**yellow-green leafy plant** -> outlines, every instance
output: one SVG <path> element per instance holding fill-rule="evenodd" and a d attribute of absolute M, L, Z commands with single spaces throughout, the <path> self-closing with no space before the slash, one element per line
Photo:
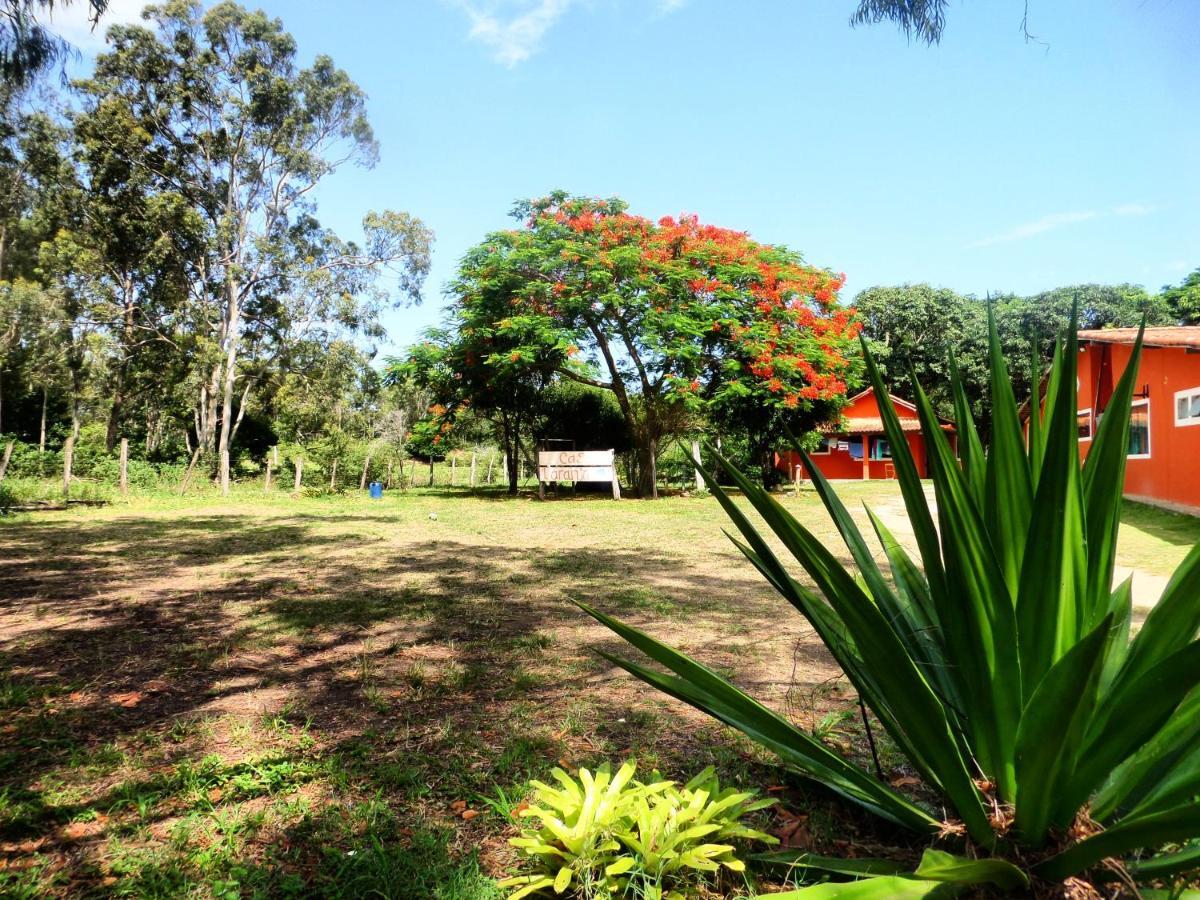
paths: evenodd
<path fill-rule="evenodd" d="M 613 775 L 606 764 L 595 773 L 580 768 L 577 781 L 558 767 L 551 772 L 559 788 L 534 780 L 532 803 L 519 814 L 540 823 L 510 841 L 532 862 L 532 871 L 500 881 L 500 886 L 517 888 L 509 900 L 547 891 L 592 897 L 635 897 L 651 900 L 686 897 L 722 868 L 738 873 L 746 868 L 731 840 L 756 840 L 776 844 L 776 839 L 741 822 L 743 816 L 771 805 L 775 801 L 757 799 L 755 793 L 722 787 L 711 766 L 681 787 L 674 782 L 655 778 L 646 784 L 635 779 L 636 764 L 631 759 Z"/>
<path fill-rule="evenodd" d="M 857 882 L 804 888 L 796 897 L 919 897 L 984 880 L 997 887 L 1022 890 L 1081 877 L 1158 881 L 1200 868 L 1200 545 L 1189 552 L 1133 639 L 1131 582 L 1112 585 L 1132 406 L 1142 342 L 1139 337 L 1083 462 L 1078 448 L 1076 346 L 1074 328 L 1060 344 L 1045 382 L 1035 361 L 1028 427 L 1023 427 L 993 321 L 989 323 L 992 419 L 986 452 L 951 359 L 958 428 L 958 448 L 952 447 L 922 386 L 913 382 L 937 505 L 930 504 L 906 439 L 870 353 L 866 357 L 920 561 L 868 510 L 891 576 L 813 460 L 804 457 L 815 486 L 857 567 L 852 572 L 780 503 L 715 453 L 724 470 L 778 541 L 775 545 L 707 472 L 700 471 L 737 528 L 741 552 L 810 623 L 875 716 L 938 802 L 906 795 L 743 693 L 724 677 L 646 634 L 585 605 L 584 609 L 667 670 L 602 653 L 639 678 L 723 721 L 777 754 L 784 764 L 903 829 L 968 848 L 973 859 L 937 855 L 911 875 L 868 873 Z M 775 549 L 779 544 L 808 576 L 806 583 Z"/>

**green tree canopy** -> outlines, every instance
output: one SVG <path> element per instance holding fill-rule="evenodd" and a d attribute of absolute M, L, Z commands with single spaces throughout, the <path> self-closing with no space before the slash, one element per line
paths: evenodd
<path fill-rule="evenodd" d="M 454 289 L 456 305 L 488 310 L 468 339 L 479 342 L 477 361 L 504 379 L 548 371 L 613 393 L 637 449 L 637 487 L 644 496 L 652 492 L 653 455 L 662 439 L 683 429 L 694 417 L 719 406 L 749 403 L 790 411 L 810 410 L 815 402 L 841 399 L 856 368 L 853 311 L 838 306 L 837 293 L 845 277 L 806 265 L 800 255 L 783 247 L 760 244 L 744 233 L 700 223 L 696 216 L 650 220 L 630 214 L 620 199 L 600 200 L 559 193 L 517 204 L 513 214 L 523 227 L 491 234 L 465 256 Z"/>
<path fill-rule="evenodd" d="M 318 222 L 311 192 L 321 180 L 346 163 L 373 165 L 379 151 L 367 120 L 363 91 L 326 56 L 317 56 L 308 68 L 298 65 L 296 44 L 279 21 L 227 1 L 205 11 L 194 0 L 172 0 L 147 11 L 154 28 L 118 25 L 108 32 L 113 49 L 97 59 L 94 78 L 81 84 L 87 121 L 105 135 L 124 122 L 136 138 L 124 146 L 106 137 L 106 165 L 125 164 L 131 178 L 148 170 L 155 190 L 184 197 L 200 226 L 199 249 L 189 261 L 190 318 L 200 371 L 195 379 L 195 418 L 198 446 L 216 456 L 221 486 L 229 489 L 231 444 L 250 395 L 288 343 L 313 322 L 333 323 L 355 331 L 373 326 L 382 298 L 374 288 L 375 275 L 387 268 L 395 275 L 393 301 L 416 301 L 429 261 L 430 234 L 420 222 L 401 212 L 369 213 L 363 223 L 366 240 L 362 247 L 342 240 Z"/>
<path fill-rule="evenodd" d="M 1179 284 L 1164 286 L 1160 295 L 1169 308 L 1173 317 L 1181 324 L 1190 325 L 1200 324 L 1200 268 L 1197 268 L 1183 278 Z"/>

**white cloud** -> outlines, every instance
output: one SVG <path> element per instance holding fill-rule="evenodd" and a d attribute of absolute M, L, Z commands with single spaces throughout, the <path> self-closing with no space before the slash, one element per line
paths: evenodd
<path fill-rule="evenodd" d="M 56 4 L 48 21 L 51 30 L 82 51 L 91 53 L 102 48 L 107 29 L 114 24 L 141 21 L 140 12 L 151 0 L 110 0 L 107 9 L 94 29 L 89 19 L 90 5 L 84 0 L 75 0 L 67 5 Z"/>
<path fill-rule="evenodd" d="M 1158 207 L 1152 205 L 1139 203 L 1130 203 L 1115 207 L 1108 211 L 1089 210 L 1050 214 L 1020 225 L 1010 230 L 972 242 L 969 246 L 977 248 L 1026 239 L 1053 230 L 1087 221 L 1110 216 L 1144 216 L 1157 211 Z"/>
<path fill-rule="evenodd" d="M 511 68 L 527 60 L 540 49 L 545 36 L 579 0 L 446 0 L 467 14 L 471 24 L 469 38 L 489 47 L 496 61 Z M 684 8 L 691 0 L 640 0 L 656 15 L 665 16 Z"/>
<path fill-rule="evenodd" d="M 471 20 L 470 38 L 489 46 L 496 61 L 508 67 L 513 67 L 529 58 L 539 47 L 543 37 L 570 7 L 572 0 L 537 0 L 533 4 L 525 3 L 520 10 L 502 16 L 494 6 L 486 9 L 472 2 L 459 3 Z"/>
<path fill-rule="evenodd" d="M 1147 215 L 1156 211 L 1157 207 L 1149 204 L 1133 203 L 1119 205 L 1113 210 L 1113 214 L 1119 216 L 1142 216 Z"/>
<path fill-rule="evenodd" d="M 1100 214 L 1094 211 L 1073 212 L 1050 214 L 1018 226 L 1008 231 L 973 242 L 971 247 L 984 247 L 1029 238 L 1045 232 L 1073 224 L 1097 218 Z"/>

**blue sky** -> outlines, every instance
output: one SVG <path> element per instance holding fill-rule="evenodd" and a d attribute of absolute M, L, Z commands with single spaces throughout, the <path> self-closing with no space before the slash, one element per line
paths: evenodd
<path fill-rule="evenodd" d="M 729 2 L 725 0 L 410 0 L 388 3 L 269 0 L 261 5 L 294 33 L 304 57 L 326 52 L 366 90 L 383 158 L 372 171 L 341 171 L 320 191 L 321 218 L 349 238 L 368 208 L 402 208 L 422 218 L 438 235 L 423 306 L 387 314 L 393 350 L 441 318 L 443 287 L 462 253 L 491 229 L 506 227 L 512 201 L 560 187 L 581 194 L 624 197 L 635 212 L 654 217 L 685 212 L 801 251 L 811 263 L 847 273 L 846 299 L 869 285 L 925 281 L 980 295 L 988 291 L 1031 292 L 1076 282 L 1135 282 L 1155 289 L 1200 265 L 1200 71 L 1200 3 L 1188 0 L 1030 0 L 1029 28 L 1042 43 L 1022 39 L 1023 0 L 975 0 L 953 4 L 941 46 L 910 45 L 893 26 L 847 27 L 856 0 Z M 113 16 L 128 17 L 141 3 L 116 0 Z"/>

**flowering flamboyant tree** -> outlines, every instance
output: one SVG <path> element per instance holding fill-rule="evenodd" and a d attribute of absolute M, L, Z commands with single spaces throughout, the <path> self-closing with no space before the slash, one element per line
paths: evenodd
<path fill-rule="evenodd" d="M 853 311 L 839 306 L 836 298 L 845 276 L 808 266 L 796 252 L 752 240 L 746 233 L 701 224 L 695 216 L 665 217 L 656 222 L 628 213 L 624 201 L 573 197 L 561 192 L 518 204 L 513 211 L 524 227 L 493 233 L 466 255 L 452 290 L 456 297 L 453 316 L 473 357 L 462 362 L 503 381 L 550 369 L 565 377 L 613 391 L 638 448 L 637 486 L 644 497 L 652 491 L 651 462 L 656 445 L 676 428 L 683 415 L 747 403 L 798 413 L 843 397 L 855 364 Z"/>

